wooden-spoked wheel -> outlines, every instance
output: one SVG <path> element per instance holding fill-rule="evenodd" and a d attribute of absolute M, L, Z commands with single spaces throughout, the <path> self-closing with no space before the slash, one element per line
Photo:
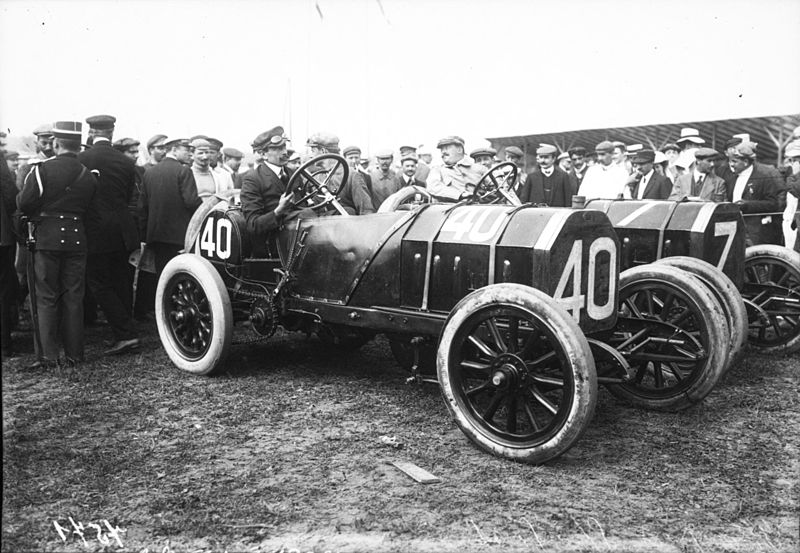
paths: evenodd
<path fill-rule="evenodd" d="M 512 190 L 519 171 L 518 167 L 512 162 L 507 161 L 498 164 L 489 169 L 487 173 L 480 180 L 475 187 L 473 194 L 472 201 L 476 203 L 485 204 L 493 204 L 504 203 L 517 206 L 521 205 L 520 200 Z"/>
<path fill-rule="evenodd" d="M 224 283 L 216 270 L 210 262 L 194 254 L 182 254 L 172 259 L 166 266 L 159 279 L 156 296 L 156 319 L 160 338 L 169 357 L 178 368 L 197 374 L 209 374 L 219 367 L 229 352 L 232 336 L 233 315 L 230 301 Z"/>
<path fill-rule="evenodd" d="M 742 294 L 747 304 L 749 317 L 749 343 L 763 353 L 791 353 L 800 351 L 800 254 L 787 248 L 774 245 L 758 245 L 747 248 L 745 259 L 745 278 Z"/>
<path fill-rule="evenodd" d="M 538 290 L 519 284 L 496 284 L 479 289 L 462 299 L 449 316 L 442 333 L 437 355 L 437 375 L 447 406 L 462 431 L 480 448 L 501 457 L 534 464 L 543 463 L 561 455 L 575 443 L 588 425 L 596 403 L 597 383 L 594 363 L 588 343 L 576 322 L 551 298 Z"/>
<path fill-rule="evenodd" d="M 324 154 L 309 160 L 298 168 L 289 179 L 287 186 L 287 193 L 293 193 L 292 204 L 295 208 L 303 209 L 322 210 L 331 205 L 341 214 L 347 216 L 347 213 L 338 201 L 337 197 L 347 183 L 350 169 L 345 159 L 337 154 Z M 333 159 L 335 163 L 328 168 L 320 169 L 322 162 Z"/>
<path fill-rule="evenodd" d="M 661 264 L 649 264 L 626 270 L 620 275 L 618 321 L 613 333 L 607 342 L 624 356 L 635 373 L 631 380 L 620 384 L 609 384 L 608 388 L 614 395 L 640 407 L 671 411 L 684 409 L 700 401 L 709 394 L 725 371 L 728 357 L 727 323 L 721 306 L 704 284 L 686 271 Z"/>

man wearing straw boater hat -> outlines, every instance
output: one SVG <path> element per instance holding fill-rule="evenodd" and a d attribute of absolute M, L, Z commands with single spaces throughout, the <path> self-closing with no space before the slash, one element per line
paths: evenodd
<path fill-rule="evenodd" d="M 97 184 L 96 177 L 76 159 L 81 148 L 81 122 L 59 121 L 53 125 L 54 149 L 56 156 L 35 165 L 26 177 L 18 199 L 18 207 L 31 221 L 28 229 L 29 247 L 32 251 L 28 274 L 30 280 L 32 310 L 37 361 L 31 368 L 47 368 L 55 366 L 59 361 L 59 340 L 63 343 L 66 365 L 74 365 L 83 360 L 84 352 L 83 311 L 84 279 L 87 256 L 87 243 L 84 218 L 94 197 Z"/>

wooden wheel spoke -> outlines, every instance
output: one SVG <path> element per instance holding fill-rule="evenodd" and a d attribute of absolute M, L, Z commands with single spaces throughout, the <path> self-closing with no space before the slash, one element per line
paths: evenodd
<path fill-rule="evenodd" d="M 530 392 L 537 402 L 539 403 L 552 414 L 555 415 L 558 410 L 557 406 L 553 403 L 539 391 L 537 387 L 532 385 L 528 388 Z"/>
<path fill-rule="evenodd" d="M 499 393 L 495 393 L 494 397 L 492 399 L 489 404 L 486 408 L 481 415 L 484 420 L 488 422 L 492 420 L 497 410 L 500 406 L 505 396 Z"/>
<path fill-rule="evenodd" d="M 486 321 L 487 326 L 496 346 L 500 348 L 501 352 L 507 352 L 508 348 L 505 343 L 497 326 L 497 324 L 494 318 L 491 318 Z"/>
<path fill-rule="evenodd" d="M 508 350 L 512 353 L 517 353 L 519 346 L 518 342 L 519 338 L 519 319 L 516 317 L 510 317 L 509 321 Z"/>
<path fill-rule="evenodd" d="M 517 400 L 515 395 L 511 394 L 508 399 L 507 404 L 507 431 L 514 434 L 517 430 Z"/>
<path fill-rule="evenodd" d="M 526 363 L 526 367 L 530 370 L 532 370 L 540 366 L 546 362 L 556 357 L 556 351 L 550 351 L 534 360 Z"/>
<path fill-rule="evenodd" d="M 661 367 L 662 366 L 660 362 L 653 362 L 653 372 L 655 384 L 655 388 L 664 388 L 664 379 Z"/>
<path fill-rule="evenodd" d="M 668 315 L 671 308 L 676 299 L 674 294 L 670 292 L 667 295 L 663 303 L 659 316 L 660 320 L 664 321 Z"/>
<path fill-rule="evenodd" d="M 490 358 L 498 357 L 499 353 L 493 350 L 482 340 L 473 334 L 468 337 L 468 341 L 476 347 L 485 355 Z"/>
<path fill-rule="evenodd" d="M 553 386 L 560 387 L 564 387 L 565 382 L 563 378 L 559 378 L 537 374 L 531 374 L 530 376 L 533 381 L 537 383 L 546 384 Z"/>
<path fill-rule="evenodd" d="M 531 424 L 535 431 L 539 431 L 541 429 L 541 425 L 539 424 L 537 419 L 530 406 L 527 402 L 524 402 L 524 409 L 527 416 Z"/>
<path fill-rule="evenodd" d="M 467 397 L 471 397 L 487 389 L 491 389 L 491 381 L 486 381 L 479 385 L 469 389 L 465 392 Z"/>
<path fill-rule="evenodd" d="M 483 363 L 476 361 L 463 360 L 460 364 L 462 368 L 484 371 L 490 368 L 491 365 L 487 363 Z"/>

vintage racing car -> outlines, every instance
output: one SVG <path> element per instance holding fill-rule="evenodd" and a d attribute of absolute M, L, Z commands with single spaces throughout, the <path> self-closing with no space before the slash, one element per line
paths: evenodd
<path fill-rule="evenodd" d="M 530 463 L 543 463 L 560 455 L 575 443 L 591 420 L 599 381 L 646 406 L 676 409 L 700 400 L 712 389 L 727 361 L 723 312 L 711 293 L 694 276 L 666 265 L 633 270 L 621 281 L 619 240 L 607 216 L 600 211 L 502 205 L 434 204 L 357 217 L 331 216 L 295 219 L 272 237 L 269 257 L 253 257 L 253 242 L 234 194 L 209 199 L 196 212 L 186 236 L 186 253 L 174 258 L 160 275 L 156 300 L 157 322 L 162 343 L 176 367 L 198 374 L 210 374 L 223 364 L 233 341 L 233 324 L 244 320 L 259 339 L 268 339 L 278 327 L 313 333 L 337 346 L 358 346 L 379 333 L 387 334 L 398 361 L 408 360 L 413 379 L 438 381 L 447 406 L 460 429 L 479 447 L 499 456 Z M 288 187 L 297 206 L 321 210 L 333 204 L 349 170 L 343 158 L 329 154 L 308 161 L 294 173 Z M 425 357 L 434 351 L 435 374 L 426 373 Z M 655 382 L 643 397 L 639 394 L 645 374 Z M 315 170 L 326 157 L 336 162 L 329 171 Z M 664 385 L 667 375 L 680 383 Z"/>

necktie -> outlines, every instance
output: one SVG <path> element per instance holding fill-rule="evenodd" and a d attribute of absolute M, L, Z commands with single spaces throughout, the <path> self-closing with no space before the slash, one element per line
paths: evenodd
<path fill-rule="evenodd" d="M 284 169 L 282 167 L 279 177 L 280 179 L 283 183 L 285 186 L 288 182 L 288 178 L 286 173 Z"/>

